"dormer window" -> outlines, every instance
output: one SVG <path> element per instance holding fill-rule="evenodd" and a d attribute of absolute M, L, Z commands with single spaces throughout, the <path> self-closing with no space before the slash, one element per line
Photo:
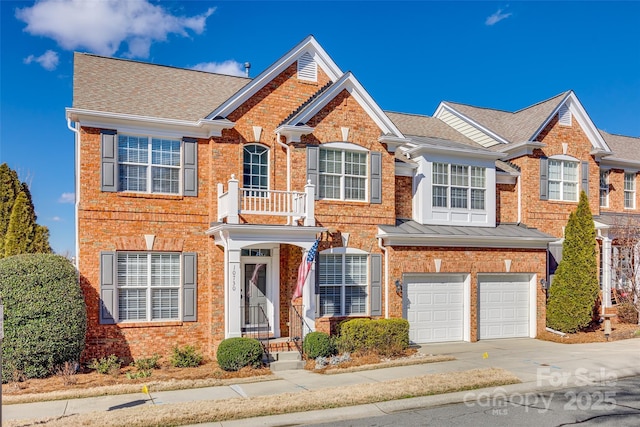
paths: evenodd
<path fill-rule="evenodd" d="M 432 206 L 438 208 L 484 210 L 486 205 L 485 201 L 486 175 L 486 169 L 481 167 L 441 163 L 433 163 L 432 172 Z"/>

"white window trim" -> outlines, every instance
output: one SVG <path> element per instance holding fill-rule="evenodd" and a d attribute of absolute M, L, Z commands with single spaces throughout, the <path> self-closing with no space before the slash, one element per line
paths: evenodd
<path fill-rule="evenodd" d="M 120 264 L 118 260 L 118 256 L 123 253 L 132 254 L 142 254 L 146 255 L 148 268 L 147 275 L 147 282 L 145 286 L 146 298 L 146 319 L 120 319 L 120 289 L 139 289 L 143 286 L 121 286 L 117 281 L 116 286 L 117 295 L 116 300 L 117 306 L 114 308 L 115 316 L 117 316 L 117 323 L 148 323 L 171 322 L 182 321 L 183 317 L 182 309 L 183 301 L 182 302 L 183 294 L 182 278 L 184 273 L 182 269 L 182 253 L 169 251 L 165 252 L 143 251 L 117 251 L 116 256 L 118 270 Z M 152 316 L 152 297 L 151 293 L 152 289 L 175 289 L 175 287 L 170 287 L 152 286 L 151 283 L 152 268 L 151 259 L 152 254 L 178 254 L 179 282 L 177 287 L 178 291 L 178 316 L 174 318 L 153 319 Z"/>
<path fill-rule="evenodd" d="M 624 208 L 630 210 L 636 209 L 636 172 L 626 172 L 625 170 L 623 180 L 623 198 Z M 627 175 L 632 177 L 631 183 L 633 188 L 628 191 L 626 187 L 627 181 Z M 631 197 L 632 206 L 627 206 L 626 202 L 627 198 L 626 195 L 629 194 L 633 197 Z"/>
<path fill-rule="evenodd" d="M 604 173 L 604 187 L 601 178 L 598 185 L 600 185 L 599 190 L 599 200 L 600 206 L 605 208 L 609 207 L 609 193 L 610 183 L 609 185 L 610 177 L 610 170 L 600 170 L 600 174 L 599 179 Z M 605 196 L 604 205 L 602 202 L 602 194 L 603 190 L 605 192 Z"/>
<path fill-rule="evenodd" d="M 183 180 L 184 160 L 184 144 L 182 140 L 175 138 L 156 135 L 127 133 L 117 133 L 116 150 L 119 152 L 120 144 L 119 137 L 122 136 L 126 137 L 147 138 L 148 156 L 147 163 L 126 162 L 120 159 L 119 153 L 118 156 L 117 166 L 119 170 L 121 165 L 132 165 L 143 166 L 147 167 L 146 174 L 147 191 L 125 190 L 121 188 L 121 177 L 118 175 L 118 192 L 124 193 L 143 194 L 166 195 L 179 196 L 183 194 Z M 153 165 L 152 160 L 153 153 L 152 144 L 153 139 L 175 141 L 179 143 L 179 147 L 180 162 L 179 166 L 175 166 Z M 152 171 L 153 167 L 169 168 L 178 170 L 178 190 L 176 193 L 166 192 L 156 192 L 152 191 L 153 184 Z"/>
<path fill-rule="evenodd" d="M 336 151 L 341 153 L 341 161 L 340 186 L 340 198 L 320 197 L 323 200 L 332 200 L 350 202 L 365 203 L 369 203 L 369 192 L 371 168 L 369 150 L 365 149 L 354 144 L 336 142 L 323 144 L 318 154 L 321 158 L 322 151 Z M 345 156 L 346 152 L 351 152 L 361 154 L 365 154 L 365 163 L 366 171 L 364 176 L 346 175 L 345 168 L 346 161 Z M 346 190 L 345 185 L 345 177 L 352 176 L 364 179 L 364 195 L 363 199 L 353 199 L 345 197 Z M 338 176 L 337 174 L 322 172 L 318 168 L 318 179 L 319 181 L 317 190 L 320 195 L 321 180 L 322 176 Z M 322 162 L 319 159 L 319 164 Z"/>
<path fill-rule="evenodd" d="M 341 290 L 340 295 L 340 313 L 334 314 L 329 314 L 320 315 L 320 302 L 321 295 L 317 294 L 317 300 L 318 314 L 323 317 L 329 318 L 334 317 L 358 317 L 370 315 L 371 281 L 370 273 L 371 265 L 371 260 L 370 253 L 359 249 L 342 247 L 344 248 L 332 248 L 320 252 L 318 256 L 333 255 L 341 255 L 342 263 L 342 267 L 343 283 L 339 285 L 323 285 L 318 282 L 318 287 L 333 286 L 340 286 Z M 346 294 L 345 290 L 346 286 L 355 286 L 345 284 L 344 276 L 346 269 L 346 255 L 353 255 L 366 256 L 366 282 L 362 285 L 357 285 L 364 287 L 366 290 L 365 312 L 361 313 L 345 314 L 346 310 Z"/>
<path fill-rule="evenodd" d="M 580 161 L 572 157 L 564 155 L 549 157 L 547 174 L 548 178 L 548 186 L 549 200 L 553 201 L 574 202 L 578 202 L 580 191 Z M 566 162 L 576 163 L 576 181 L 570 181 L 566 179 L 564 170 Z M 576 190 L 576 199 L 566 199 L 564 195 L 564 182 L 575 184 Z M 551 164 L 554 161 L 559 162 L 561 167 L 560 174 L 560 180 L 556 180 L 552 179 L 550 174 Z M 556 199 L 551 197 L 551 192 L 550 190 L 552 182 L 558 182 L 560 185 L 560 198 Z"/>
<path fill-rule="evenodd" d="M 242 187 L 245 189 L 255 189 L 253 188 L 245 187 L 244 180 L 244 159 L 245 147 L 252 145 L 261 147 L 266 150 L 266 161 L 267 171 L 266 175 L 267 179 L 267 187 L 264 189 L 257 189 L 260 190 L 270 191 L 270 174 L 271 152 L 270 147 L 260 143 L 248 143 L 243 146 L 242 155 L 243 155 L 242 160 L 243 173 L 242 176 Z"/>
<path fill-rule="evenodd" d="M 448 209 L 454 211 L 486 212 L 488 203 L 487 200 L 487 168 L 483 166 L 478 166 L 458 163 L 438 162 L 433 162 L 431 169 L 431 209 Z M 466 208 L 452 207 L 452 196 L 451 189 L 454 188 L 463 188 L 467 189 Z M 467 174 L 467 185 L 452 185 L 452 166 L 460 166 L 466 168 Z M 447 180 L 447 184 L 433 184 L 433 171 L 436 164 L 446 165 Z M 446 187 L 447 206 L 435 206 L 433 203 L 433 189 L 436 187 Z M 482 169 L 484 174 L 484 187 L 471 186 L 471 181 L 472 177 L 471 172 L 472 168 Z M 484 195 L 484 208 L 480 209 L 472 208 L 472 190 L 482 190 Z"/>

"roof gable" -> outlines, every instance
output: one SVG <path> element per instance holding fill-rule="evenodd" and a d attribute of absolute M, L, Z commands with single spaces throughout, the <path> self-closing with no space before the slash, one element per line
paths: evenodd
<path fill-rule="evenodd" d="M 205 117 L 210 120 L 221 117 L 225 118 L 270 82 L 277 76 L 292 64 L 302 57 L 308 62 L 309 55 L 327 75 L 331 81 L 336 81 L 344 74 L 340 69 L 315 39 L 312 35 L 310 35 L 293 48 L 239 91 Z"/>
<path fill-rule="evenodd" d="M 401 138 L 403 137 L 401 132 L 377 104 L 351 72 L 347 72 L 334 83 L 323 89 L 296 112 L 285 120 L 280 127 L 306 125 L 318 112 L 343 91 L 347 91 L 359 104 L 378 126 L 385 135 L 390 135 Z"/>

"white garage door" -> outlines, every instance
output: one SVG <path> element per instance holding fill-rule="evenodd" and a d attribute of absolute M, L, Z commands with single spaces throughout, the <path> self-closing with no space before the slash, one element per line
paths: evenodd
<path fill-rule="evenodd" d="M 479 276 L 478 281 L 480 299 L 479 304 L 479 339 L 529 337 L 530 314 L 530 291 L 529 276 L 523 275 L 497 275 L 495 276 Z"/>
<path fill-rule="evenodd" d="M 410 325 L 409 337 L 412 342 L 417 343 L 443 342 L 450 341 L 463 341 L 463 275 L 431 275 L 424 276 L 410 277 L 406 279 L 407 285 L 407 296 L 405 301 L 406 317 Z"/>

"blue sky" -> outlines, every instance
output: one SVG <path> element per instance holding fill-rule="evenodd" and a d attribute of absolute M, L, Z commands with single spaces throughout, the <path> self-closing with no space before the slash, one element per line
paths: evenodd
<path fill-rule="evenodd" d="M 106 0 L 4 1 L 0 1 L 0 162 L 7 162 L 31 187 L 39 223 L 50 227 L 50 242 L 56 252 L 72 256 L 75 250 L 74 211 L 74 138 L 65 121 L 65 107 L 72 106 L 72 54 L 74 50 L 186 68 L 198 68 L 230 74 L 243 72 L 242 63 L 251 62 L 254 77 L 308 35 L 312 33 L 343 71 L 351 71 L 384 110 L 432 115 L 440 101 L 445 100 L 514 111 L 573 88 L 597 127 L 612 133 L 640 137 L 640 2 L 457 2 L 416 1 L 296 2 Z"/>

